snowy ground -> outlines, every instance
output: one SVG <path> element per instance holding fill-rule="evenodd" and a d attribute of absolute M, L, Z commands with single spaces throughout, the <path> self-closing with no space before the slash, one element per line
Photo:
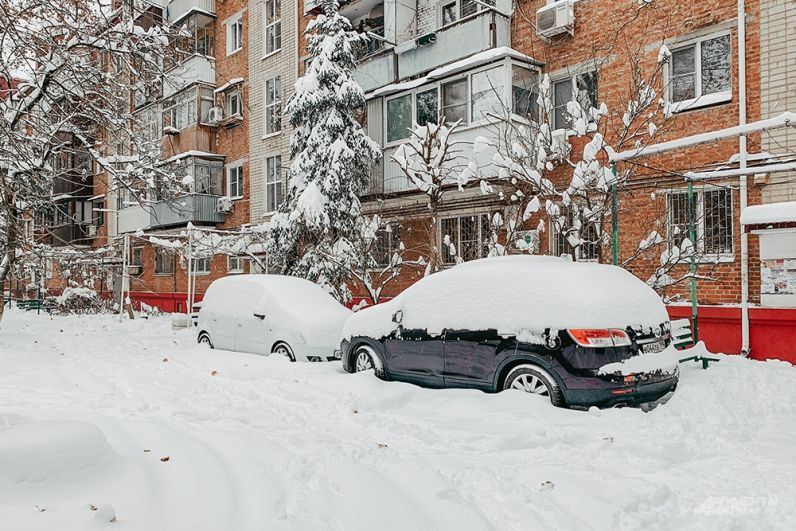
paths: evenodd
<path fill-rule="evenodd" d="M 693 364 L 684 367 L 680 387 L 671 401 L 648 414 L 632 409 L 579 412 L 553 408 L 541 398 L 511 391 L 495 395 L 463 390 L 427 391 L 407 384 L 382 382 L 369 374 L 345 375 L 338 364 L 290 364 L 286 360 L 204 349 L 195 344 L 191 331 L 172 332 L 167 319 L 118 323 L 111 317 L 51 317 L 8 311 L 0 337 L 0 529 L 12 531 L 32 529 L 227 530 L 269 529 L 428 530 L 637 529 L 796 529 L 796 510 L 792 500 L 796 478 L 796 371 L 789 364 L 726 358 L 705 372 Z"/>

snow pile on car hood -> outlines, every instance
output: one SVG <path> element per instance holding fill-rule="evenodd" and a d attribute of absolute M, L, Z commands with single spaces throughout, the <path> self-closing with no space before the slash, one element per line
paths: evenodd
<path fill-rule="evenodd" d="M 589 263 L 576 263 L 553 257 L 531 256 L 509 256 L 468 262 L 424 278 L 391 301 L 356 313 L 349 318 L 343 330 L 343 339 L 355 336 L 384 337 L 398 327 L 391 319 L 398 310 L 402 311 L 401 324 L 404 329 L 421 329 L 433 334 L 447 329 L 496 330 L 503 335 L 544 333 L 544 329 L 654 327 L 669 320 L 666 309 L 659 296 L 646 284 L 622 268 L 608 265 Z"/>

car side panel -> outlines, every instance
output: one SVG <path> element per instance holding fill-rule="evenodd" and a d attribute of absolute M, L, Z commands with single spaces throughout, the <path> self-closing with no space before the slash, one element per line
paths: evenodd
<path fill-rule="evenodd" d="M 444 381 L 446 387 L 464 387 L 487 388 L 491 386 L 498 360 L 497 356 L 499 352 L 503 355 L 510 355 L 516 348 L 516 342 L 512 340 L 505 340 L 497 334 L 497 330 L 475 331 L 446 331 L 444 345 Z"/>
<path fill-rule="evenodd" d="M 440 387 L 444 385 L 443 378 L 444 362 L 442 337 L 429 335 L 426 331 L 418 330 L 402 330 L 397 334 L 393 334 L 385 339 L 385 371 L 391 379 L 407 382 L 430 387 Z"/>

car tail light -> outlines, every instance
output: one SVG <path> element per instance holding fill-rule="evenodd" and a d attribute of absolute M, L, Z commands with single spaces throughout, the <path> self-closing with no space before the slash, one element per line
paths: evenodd
<path fill-rule="evenodd" d="M 618 329 L 569 329 L 568 332 L 571 338 L 579 345 L 584 347 L 599 348 L 626 346 L 631 346 L 631 341 L 628 335 L 625 331 Z"/>

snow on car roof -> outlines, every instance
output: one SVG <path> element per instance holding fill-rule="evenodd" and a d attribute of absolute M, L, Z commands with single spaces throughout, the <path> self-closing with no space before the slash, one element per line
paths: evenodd
<path fill-rule="evenodd" d="M 392 315 L 398 310 L 402 311 L 402 326 L 406 329 L 421 329 L 437 334 L 446 329 L 495 330 L 504 335 L 541 334 L 545 329 L 626 327 L 631 326 L 655 327 L 669 319 L 660 297 L 650 287 L 621 267 L 592 263 L 578 263 L 554 257 L 518 255 L 472 261 L 426 277 L 389 302 L 362 310 L 349 318 L 343 332 L 344 338 L 360 335 L 380 338 L 393 331 Z"/>

